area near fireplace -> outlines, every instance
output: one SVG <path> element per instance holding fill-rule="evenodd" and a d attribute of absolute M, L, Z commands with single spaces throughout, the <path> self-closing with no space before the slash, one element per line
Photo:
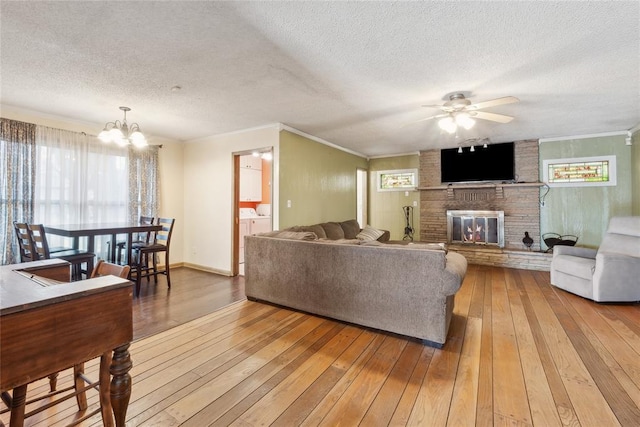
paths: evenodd
<path fill-rule="evenodd" d="M 447 210 L 447 243 L 450 244 L 454 243 L 463 244 L 484 245 L 504 247 L 504 212 L 500 211 L 452 210 Z"/>
<path fill-rule="evenodd" d="M 538 140 L 515 141 L 515 168 L 518 182 L 492 183 L 476 183 L 444 185 L 440 181 L 440 150 L 421 151 L 420 156 L 420 240 L 427 242 L 449 242 L 451 249 L 463 253 L 470 263 L 493 265 L 549 271 L 550 254 L 541 253 L 540 212 L 539 198 L 540 193 L 538 145 Z M 498 237 L 496 242 L 486 240 L 481 243 L 465 241 L 461 235 L 450 240 L 448 230 L 453 227 L 453 221 L 450 225 L 447 211 L 494 211 L 503 213 L 502 238 Z M 530 250 L 521 242 L 527 231 L 534 241 Z M 476 220 L 474 232 L 478 225 Z"/>

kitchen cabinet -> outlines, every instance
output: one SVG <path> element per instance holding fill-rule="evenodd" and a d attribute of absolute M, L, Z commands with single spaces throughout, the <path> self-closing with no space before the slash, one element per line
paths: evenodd
<path fill-rule="evenodd" d="M 262 172 L 263 171 L 249 168 L 240 168 L 240 190 L 239 195 L 240 201 L 255 201 L 259 202 L 262 201 Z"/>
<path fill-rule="evenodd" d="M 252 155 L 243 155 L 245 156 L 240 156 L 240 168 L 259 170 L 262 170 L 262 160 L 260 157 L 256 157 Z"/>
<path fill-rule="evenodd" d="M 247 235 L 251 235 L 271 231 L 271 217 L 259 217 L 257 218 L 248 218 L 240 219 L 239 224 L 239 262 L 244 264 L 244 237 Z"/>

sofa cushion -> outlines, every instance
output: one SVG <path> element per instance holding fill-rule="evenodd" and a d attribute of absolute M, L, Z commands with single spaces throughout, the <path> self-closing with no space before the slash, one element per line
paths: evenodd
<path fill-rule="evenodd" d="M 340 225 L 343 230 L 345 239 L 356 239 L 356 237 L 360 231 L 360 225 L 356 219 L 340 222 Z"/>
<path fill-rule="evenodd" d="M 320 224 L 324 230 L 327 238 L 333 240 L 344 239 L 345 235 L 343 230 L 339 223 L 333 222 L 324 223 Z"/>
<path fill-rule="evenodd" d="M 316 234 L 312 232 L 306 231 L 291 231 L 291 229 L 287 229 L 279 231 L 279 230 L 258 234 L 261 236 L 271 237 L 294 240 L 317 240 L 318 238 Z"/>
<path fill-rule="evenodd" d="M 552 262 L 554 270 L 573 276 L 579 277 L 591 281 L 595 268 L 595 259 L 585 258 L 567 255 L 559 255 L 554 257 Z"/>
<path fill-rule="evenodd" d="M 448 249 L 445 243 L 431 243 L 411 242 L 406 245 L 410 248 L 417 249 L 440 250 L 444 251 L 446 255 L 448 253 Z"/>
<path fill-rule="evenodd" d="M 384 234 L 384 231 L 376 229 L 368 225 L 366 225 L 364 229 L 359 233 L 357 234 L 356 238 L 362 240 L 376 240 Z"/>
<path fill-rule="evenodd" d="M 359 245 L 361 241 L 357 239 L 338 239 L 334 240 L 326 239 L 321 239 L 317 241 L 319 242 L 318 243 L 341 244 L 348 245 Z"/>
<path fill-rule="evenodd" d="M 316 225 L 307 226 L 303 226 L 299 227 L 301 232 L 302 231 L 307 231 L 315 233 L 317 235 L 318 239 L 323 239 L 327 238 L 327 236 L 323 227 L 319 224 L 314 224 Z"/>

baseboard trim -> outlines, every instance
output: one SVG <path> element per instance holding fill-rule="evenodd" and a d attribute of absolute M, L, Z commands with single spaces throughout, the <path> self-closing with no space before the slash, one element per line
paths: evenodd
<path fill-rule="evenodd" d="M 201 271 L 213 273 L 229 277 L 232 277 L 231 271 L 225 270 L 216 269 L 209 267 L 191 263 L 183 262 L 181 266 L 184 267 L 190 268 Z"/>

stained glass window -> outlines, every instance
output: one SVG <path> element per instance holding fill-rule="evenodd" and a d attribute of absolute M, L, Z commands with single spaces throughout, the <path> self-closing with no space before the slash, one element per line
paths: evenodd
<path fill-rule="evenodd" d="M 603 156 L 601 157 L 578 158 L 545 160 L 543 163 L 544 180 L 551 186 L 578 186 L 583 185 L 590 186 L 609 186 L 616 185 L 615 174 L 615 156 Z"/>
<path fill-rule="evenodd" d="M 410 169 L 408 170 L 400 170 L 378 171 L 378 191 L 384 191 L 415 190 L 417 186 L 417 169 Z"/>

